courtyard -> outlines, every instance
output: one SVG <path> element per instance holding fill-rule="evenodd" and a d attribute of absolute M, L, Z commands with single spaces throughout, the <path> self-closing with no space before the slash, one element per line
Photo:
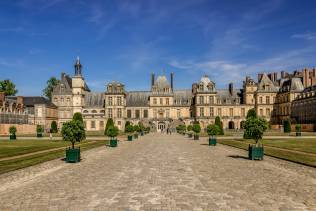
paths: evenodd
<path fill-rule="evenodd" d="M 76 164 L 69 164 L 57 159 L 19 170 L 0 175 L 0 210 L 316 210 L 316 169 L 266 156 L 264 161 L 251 161 L 246 159 L 246 151 L 223 145 L 208 147 L 206 138 L 196 141 L 177 134 L 169 135 L 153 133 L 140 138 L 134 142 L 121 141 L 116 149 L 103 146 L 83 152 L 83 160 Z"/>

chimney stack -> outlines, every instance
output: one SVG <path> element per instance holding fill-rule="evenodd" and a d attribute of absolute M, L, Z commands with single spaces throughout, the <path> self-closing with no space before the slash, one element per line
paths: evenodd
<path fill-rule="evenodd" d="M 282 79 L 286 78 L 287 73 L 285 71 L 281 71 L 281 77 Z"/>
<path fill-rule="evenodd" d="M 233 83 L 229 83 L 229 91 L 230 95 L 233 95 Z"/>
<path fill-rule="evenodd" d="M 274 78 L 276 82 L 278 79 L 278 73 L 276 72 L 274 72 Z"/>
<path fill-rule="evenodd" d="M 263 75 L 263 73 L 258 73 L 258 81 L 259 83 Z"/>
<path fill-rule="evenodd" d="M 154 84 L 155 78 L 155 74 L 153 72 L 151 75 L 151 86 L 155 85 Z"/>
<path fill-rule="evenodd" d="M 174 84 L 173 82 L 174 78 L 174 73 L 172 72 L 170 73 L 171 87 L 172 92 L 173 90 L 174 86 L 173 88 Z"/>

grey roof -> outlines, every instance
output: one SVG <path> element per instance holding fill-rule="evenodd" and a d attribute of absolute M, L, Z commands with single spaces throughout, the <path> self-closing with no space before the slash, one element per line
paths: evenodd
<path fill-rule="evenodd" d="M 126 106 L 132 106 L 130 107 L 137 106 L 139 107 L 144 106 L 148 106 L 148 100 L 151 93 L 150 91 L 131 91 L 126 93 Z"/>
<path fill-rule="evenodd" d="M 67 74 L 63 73 L 61 75 L 61 79 L 59 84 L 58 85 L 54 87 L 52 94 L 55 95 L 56 95 L 63 94 L 61 95 L 68 94 L 72 94 L 72 80 Z"/>
<path fill-rule="evenodd" d="M 86 92 L 85 97 L 85 108 L 90 108 L 88 107 L 93 108 L 91 107 L 96 108 L 103 108 L 104 106 L 104 93 L 88 92 Z"/>
<path fill-rule="evenodd" d="M 173 92 L 174 96 L 175 105 L 179 105 L 180 102 L 180 105 L 190 105 L 191 103 L 192 95 L 192 91 L 188 89 L 189 90 L 176 90 Z"/>
<path fill-rule="evenodd" d="M 240 95 L 240 91 L 239 89 L 235 89 L 232 91 L 232 95 L 229 90 L 230 89 L 217 89 L 217 98 L 219 98 L 220 99 L 222 104 L 235 104 L 235 103 L 239 104 L 241 101 Z"/>
<path fill-rule="evenodd" d="M 275 85 L 269 78 L 266 74 L 265 72 L 262 76 L 262 77 L 259 82 L 258 87 L 258 92 L 277 92 L 278 90 L 278 89 Z"/>
<path fill-rule="evenodd" d="M 23 97 L 23 105 L 27 106 L 28 107 L 34 106 L 36 104 L 44 104 L 48 106 L 55 107 L 57 106 L 54 104 L 48 99 L 44 97 L 40 96 L 26 96 L 28 97 Z M 13 96 L 9 96 L 7 97 L 6 98 L 6 99 L 14 101 L 16 101 L 17 97 Z"/>
<path fill-rule="evenodd" d="M 289 80 L 283 82 L 282 86 L 282 90 L 283 92 L 290 91 L 301 92 L 305 89 L 304 88 L 301 78 L 298 78 L 294 77 L 290 79 L 287 79 Z"/>

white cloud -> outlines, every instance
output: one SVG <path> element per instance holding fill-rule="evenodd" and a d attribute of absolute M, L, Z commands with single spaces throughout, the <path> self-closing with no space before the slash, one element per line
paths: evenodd
<path fill-rule="evenodd" d="M 292 38 L 301 39 L 310 40 L 308 41 L 312 40 L 316 40 L 316 33 L 308 32 L 309 33 L 295 34 L 290 37 Z"/>

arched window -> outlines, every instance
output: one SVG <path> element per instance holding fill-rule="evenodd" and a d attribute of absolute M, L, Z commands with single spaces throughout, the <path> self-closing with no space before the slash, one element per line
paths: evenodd
<path fill-rule="evenodd" d="M 97 111 L 96 110 L 92 110 L 92 113 L 97 113 Z"/>
<path fill-rule="evenodd" d="M 88 110 L 83 110 L 83 113 L 88 113 Z"/>

